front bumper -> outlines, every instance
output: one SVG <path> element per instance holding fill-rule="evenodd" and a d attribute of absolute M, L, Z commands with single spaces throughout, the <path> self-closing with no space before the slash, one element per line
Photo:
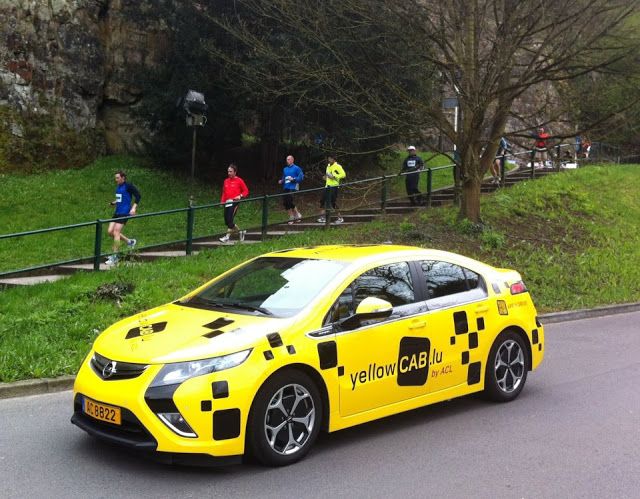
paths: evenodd
<path fill-rule="evenodd" d="M 190 379 L 181 384 L 171 395 L 171 401 L 198 436 L 194 438 L 182 437 L 170 429 L 153 411 L 145 397 L 149 386 L 162 366 L 153 364 L 141 374 L 132 379 L 105 380 L 98 376 L 90 366 L 90 355 L 82 364 L 74 385 L 74 412 L 71 422 L 91 435 L 105 441 L 147 454 L 156 460 L 167 463 L 210 465 L 238 463 L 244 453 L 245 426 L 251 399 L 249 388 L 241 389 L 241 382 L 231 370 Z M 83 412 L 83 397 L 121 408 L 122 424 L 117 425 L 94 419 Z M 227 385 L 234 388 L 225 398 L 216 399 L 212 391 L 212 385 L 223 376 Z M 230 432 L 221 424 L 228 424 L 228 414 L 236 415 L 231 424 L 236 431 Z"/>

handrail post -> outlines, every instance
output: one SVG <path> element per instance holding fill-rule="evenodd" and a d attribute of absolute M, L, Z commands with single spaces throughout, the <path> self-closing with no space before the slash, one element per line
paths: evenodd
<path fill-rule="evenodd" d="M 560 157 L 561 151 L 561 146 L 562 145 L 558 144 L 556 146 L 556 171 L 558 172 L 560 171 L 561 163 L 561 155 Z"/>
<path fill-rule="evenodd" d="M 267 236 L 268 214 L 268 202 L 269 196 L 264 194 L 262 201 L 262 210 L 261 233 L 261 237 L 262 241 L 266 240 Z"/>
<path fill-rule="evenodd" d="M 195 210 L 191 202 L 188 208 L 187 214 L 187 218 L 186 249 L 185 251 L 186 255 L 191 255 L 193 247 L 193 234 L 194 228 Z"/>
<path fill-rule="evenodd" d="M 534 161 L 535 157 L 535 148 L 531 150 L 531 169 L 530 178 L 533 179 L 534 179 L 535 175 L 534 171 L 535 169 L 535 165 Z"/>
<path fill-rule="evenodd" d="M 433 186 L 432 188 L 433 180 L 433 173 L 431 168 L 427 168 L 427 195 L 426 206 L 431 208 Z"/>
<path fill-rule="evenodd" d="M 96 223 L 95 237 L 94 244 L 94 252 L 93 271 L 100 271 L 101 246 L 102 240 L 102 220 L 97 218 Z"/>
<path fill-rule="evenodd" d="M 500 158 L 500 186 L 504 188 L 505 182 L 505 165 L 506 159 L 504 151 Z"/>
<path fill-rule="evenodd" d="M 384 214 L 386 211 L 386 207 L 388 195 L 388 177 L 384 175 L 382 177 L 381 202 L 381 212 Z"/>

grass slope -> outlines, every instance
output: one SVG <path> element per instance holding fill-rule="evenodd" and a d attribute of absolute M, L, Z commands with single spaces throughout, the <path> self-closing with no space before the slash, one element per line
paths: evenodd
<path fill-rule="evenodd" d="M 111 272 L 78 274 L 59 282 L 6 290 L 0 293 L 0 382 L 74 373 L 98 333 L 116 320 L 173 299 L 231 266 L 257 254 L 286 247 L 333 243 L 377 243 L 388 240 L 398 243 L 456 251 L 498 266 L 514 268 L 521 272 L 540 311 L 573 309 L 640 300 L 640 205 L 636 200 L 640 187 L 640 166 L 622 166 L 590 167 L 520 184 L 482 199 L 484 227 L 458 222 L 455 208 L 426 210 L 404 217 L 389 217 L 361 227 L 308 232 L 253 245 L 238 245 L 205 252 L 193 257 L 138 265 L 121 266 Z M 102 284 L 132 283 L 135 288 L 129 294 L 98 297 L 95 292 Z M 104 194 L 109 200 L 110 188 Z"/>
<path fill-rule="evenodd" d="M 98 160 L 86 168 L 42 173 L 28 176 L 10 175 L 1 176 L 4 191 L 10 195 L 0 197 L 0 235 L 81 223 L 110 218 L 114 208 L 108 204 L 114 198 L 115 184 L 113 178 L 115 171 L 122 169 L 127 172 L 128 180 L 136 185 L 143 195 L 139 211 L 140 215 L 187 207 L 189 197 L 193 190 L 196 205 L 218 204 L 220 197 L 220 186 L 225 175 L 222 171 L 217 185 L 195 184 L 192 191 L 188 179 L 175 177 L 167 173 L 142 167 L 131 157 L 109 157 Z M 0 239 L 0 273 L 36 266 L 92 256 L 94 251 L 95 229 L 94 225 L 67 230 L 8 239 Z M 137 239 L 142 247 L 186 239 L 187 217 L 186 211 L 173 214 L 141 218 L 129 222 L 123 233 Z M 262 195 L 281 192 L 276 182 L 271 185 L 249 183 L 250 197 L 259 199 L 242 203 L 236 220 L 244 228 L 259 228 L 262 220 Z M 381 181 L 343 187 L 340 196 L 340 205 L 344 208 L 377 203 L 381 197 Z M 222 209 L 217 206 L 195 210 L 194 238 L 225 233 Z M 299 193 L 296 202 L 305 216 L 319 214 L 318 200 L 321 192 Z M 286 220 L 281 198 L 272 198 L 268 202 L 268 223 L 278 223 Z M 451 169 L 434 172 L 433 187 L 437 188 L 451 183 Z M 404 177 L 390 179 L 390 198 L 404 196 Z M 385 171 L 392 175 L 400 170 L 403 156 L 396 154 L 387 158 Z M 107 227 L 104 223 L 102 234 L 102 254 L 111 252 L 111 242 L 106 233 Z M 304 190 L 323 186 L 322 180 L 309 178 L 302 184 Z M 446 157 L 438 156 L 431 159 L 430 167 L 446 163 Z M 422 173 L 421 184 L 426 186 L 426 173 Z"/>

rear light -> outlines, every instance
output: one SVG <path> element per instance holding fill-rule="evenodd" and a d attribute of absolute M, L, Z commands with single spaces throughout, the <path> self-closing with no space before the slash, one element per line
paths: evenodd
<path fill-rule="evenodd" d="M 521 281 L 512 284 L 510 287 L 511 294 L 514 295 L 524 293 L 528 291 L 525 284 Z"/>

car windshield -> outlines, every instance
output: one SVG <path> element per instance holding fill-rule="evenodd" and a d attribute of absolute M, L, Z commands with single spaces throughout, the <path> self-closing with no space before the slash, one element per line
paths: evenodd
<path fill-rule="evenodd" d="M 235 309 L 235 311 L 278 317 L 289 317 L 295 315 L 316 297 L 323 289 L 347 264 L 337 261 L 278 257 L 263 257 L 250 262 L 186 300 L 179 302 L 180 304 L 199 308 L 224 309 Z"/>

